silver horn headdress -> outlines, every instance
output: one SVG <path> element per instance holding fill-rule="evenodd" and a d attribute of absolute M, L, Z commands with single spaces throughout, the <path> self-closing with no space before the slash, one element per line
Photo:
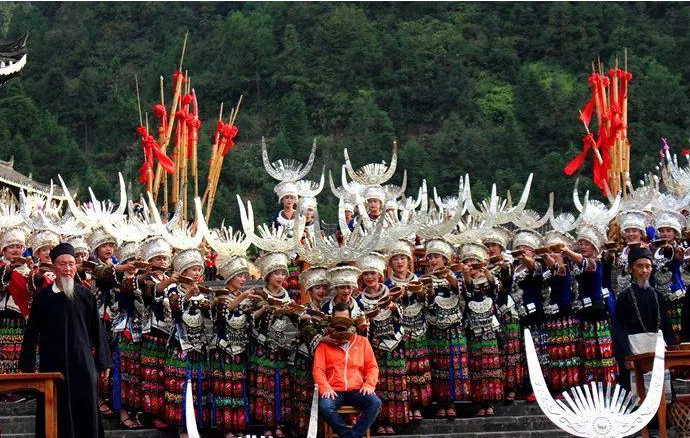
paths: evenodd
<path fill-rule="evenodd" d="M 392 155 L 390 165 L 386 165 L 385 163 L 370 163 L 357 170 L 354 169 L 350 160 L 348 152 L 346 148 L 344 149 L 345 167 L 351 179 L 363 185 L 380 185 L 386 183 L 394 174 L 397 164 L 397 142 L 394 142 Z"/>
<path fill-rule="evenodd" d="M 202 210 L 201 201 L 198 197 L 194 199 L 195 215 L 195 223 L 188 225 L 182 222 L 178 222 L 175 227 L 171 229 L 163 223 L 152 196 L 150 192 L 147 192 L 150 212 L 152 214 L 156 225 L 156 231 L 174 248 L 179 250 L 196 249 L 200 246 L 208 230 L 207 225 Z"/>
<path fill-rule="evenodd" d="M 465 176 L 464 190 L 465 192 L 465 205 L 470 214 L 476 218 L 483 219 L 488 219 L 489 216 L 494 216 L 495 225 L 501 225 L 511 222 L 522 213 L 529 198 L 530 189 L 534 174 L 530 174 L 517 205 L 512 206 L 512 200 L 497 198 L 495 185 L 492 186 L 492 192 L 490 200 L 483 200 L 479 208 L 475 207 L 472 197 L 470 184 L 469 175 Z M 496 212 L 492 214 L 490 207 L 494 198 L 498 200 Z"/>
<path fill-rule="evenodd" d="M 314 139 L 310 155 L 306 165 L 300 162 L 292 159 L 282 159 L 272 162 L 269 160 L 265 139 L 263 136 L 261 140 L 262 152 L 262 158 L 264 166 L 269 175 L 282 182 L 287 181 L 297 181 L 303 179 L 310 171 L 314 163 L 316 147 L 316 139 Z"/>
<path fill-rule="evenodd" d="M 252 243 L 264 251 L 275 253 L 283 253 L 291 251 L 294 247 L 295 243 L 290 233 L 291 231 L 281 226 L 274 228 L 269 228 L 265 223 L 258 227 L 259 236 L 255 232 L 254 215 L 252 206 L 250 201 L 247 202 L 246 209 L 241 197 L 237 195 L 242 225 L 245 233 Z M 302 235 L 296 233 L 294 235 Z"/>
<path fill-rule="evenodd" d="M 67 198 L 67 202 L 72 215 L 80 222 L 84 225 L 91 228 L 95 228 L 104 224 L 114 222 L 123 218 L 127 207 L 127 196 L 125 184 L 122 174 L 118 173 L 120 188 L 120 198 L 119 205 L 115 206 L 110 200 L 99 201 L 96 197 L 91 188 L 89 188 L 89 192 L 91 199 L 91 205 L 84 205 L 78 207 L 61 176 L 57 175 Z"/>
<path fill-rule="evenodd" d="M 633 410 L 637 402 L 631 395 L 617 385 L 613 388 L 609 383 L 604 390 L 602 382 L 595 382 L 570 389 L 570 393 L 563 392 L 564 400 L 554 400 L 545 381 L 529 328 L 525 330 L 525 347 L 531 384 L 539 406 L 546 416 L 558 427 L 568 433 L 579 437 L 590 438 L 620 438 L 633 435 L 646 426 L 656 413 L 663 393 L 665 344 L 661 331 L 657 333 L 656 346 L 651 380 L 645 399 L 637 409 Z"/>
<path fill-rule="evenodd" d="M 313 266 L 330 267 L 345 262 L 353 262 L 374 250 L 381 239 L 381 235 L 383 228 L 383 221 L 378 221 L 372 230 L 365 232 L 357 225 L 354 230 L 344 237 L 344 241 L 341 246 L 334 236 L 325 236 L 318 228 L 311 238 L 300 240 L 305 224 L 305 217 L 299 217 L 296 221 L 296 229 L 294 246 L 298 254 Z"/>

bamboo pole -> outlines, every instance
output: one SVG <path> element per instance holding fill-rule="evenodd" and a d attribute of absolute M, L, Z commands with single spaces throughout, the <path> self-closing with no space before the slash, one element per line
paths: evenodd
<path fill-rule="evenodd" d="M 199 119 L 198 115 L 199 111 L 198 103 L 194 89 L 192 88 L 193 103 L 195 111 L 194 116 L 195 125 L 193 133 L 192 142 L 192 174 L 194 181 L 194 197 L 197 199 L 198 195 L 198 130 L 196 127 L 196 123 Z"/>
<path fill-rule="evenodd" d="M 183 203 L 183 218 L 186 222 L 187 218 L 188 172 L 188 150 L 189 146 L 188 141 L 188 128 L 186 121 L 182 121 L 180 127 L 181 135 L 180 150 L 181 160 L 180 158 L 181 168 L 181 175 L 180 190 Z M 185 88 L 185 94 L 189 94 L 190 82 L 188 78 Z M 189 111 L 189 105 L 185 105 L 182 109 L 185 113 Z M 188 75 L 186 71 L 184 75 Z"/>
<path fill-rule="evenodd" d="M 165 153 L 170 140 L 174 123 L 177 104 L 180 98 L 182 79 L 181 74 L 174 85 L 175 89 L 168 121 L 168 125 L 166 134 L 163 140 L 160 144 L 161 150 Z M 154 184 L 154 201 L 156 201 L 162 173 L 163 172 L 162 165 L 158 164 L 156 171 L 156 178 Z M 181 72 L 184 57 L 187 43 L 188 31 L 187 31 L 184 39 L 178 72 Z"/>
<path fill-rule="evenodd" d="M 210 218 L 210 216 L 213 206 L 214 202 L 221 170 L 224 158 L 223 149 L 220 149 L 220 155 L 219 153 L 218 163 L 214 179 L 214 181 L 209 197 L 208 206 L 206 214 L 207 222 Z M 229 124 L 231 127 L 234 126 L 236 119 L 240 109 L 243 98 L 243 95 L 240 95 L 237 105 L 233 110 L 229 118 Z M 225 139 L 226 142 L 230 140 Z"/>
<path fill-rule="evenodd" d="M 626 175 L 630 175 L 630 144 L 628 138 L 627 132 L 628 118 L 628 105 L 629 85 L 629 81 L 626 84 L 626 93 L 623 99 L 623 104 L 622 113 L 624 129 L 623 134 L 624 139 L 625 157 L 625 169 Z M 627 47 L 624 50 L 624 69 L 626 73 L 628 69 L 627 54 Z M 627 187 L 623 189 L 627 192 Z"/>
<path fill-rule="evenodd" d="M 147 191 L 151 191 L 152 190 L 153 180 L 153 173 L 152 162 L 151 164 L 147 169 Z M 148 136 L 149 132 L 149 129 L 148 112 L 146 115 L 146 122 L 145 120 L 146 126 L 146 133 Z"/>
<path fill-rule="evenodd" d="M 210 192 L 211 182 L 213 178 L 213 171 L 217 157 L 218 150 L 220 138 L 219 132 L 216 130 L 213 143 L 211 155 L 209 161 L 209 171 L 207 177 L 207 183 L 202 200 L 202 206 L 206 205 L 208 198 Z M 218 122 L 222 122 L 223 110 L 223 102 L 221 102 L 220 107 Z"/>

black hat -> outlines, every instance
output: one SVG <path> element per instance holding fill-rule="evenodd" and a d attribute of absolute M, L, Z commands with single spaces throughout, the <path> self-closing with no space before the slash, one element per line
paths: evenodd
<path fill-rule="evenodd" d="M 51 250 L 49 255 L 52 262 L 54 263 L 57 258 L 62 255 L 68 254 L 75 258 L 75 252 L 74 248 L 71 244 L 67 243 L 60 243 Z"/>
<path fill-rule="evenodd" d="M 639 247 L 637 248 L 632 248 L 628 255 L 628 268 L 632 268 L 637 260 L 644 258 L 650 259 L 650 262 L 653 261 L 653 256 L 651 252 L 648 248 L 644 247 Z"/>

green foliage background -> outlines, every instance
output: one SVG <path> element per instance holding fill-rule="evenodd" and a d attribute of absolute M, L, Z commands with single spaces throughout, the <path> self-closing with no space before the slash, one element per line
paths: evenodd
<path fill-rule="evenodd" d="M 459 175 L 470 172 L 477 196 L 487 193 L 493 181 L 503 191 L 519 192 L 529 172 L 536 172 L 531 208 L 544 209 L 549 191 L 557 192 L 557 209 L 569 209 L 573 180 L 562 174 L 562 167 L 579 151 L 583 128 L 576 115 L 589 96 L 586 79 L 598 55 L 608 67 L 628 47 L 630 69 L 634 76 L 630 89 L 630 137 L 633 144 L 634 179 L 655 164 L 663 135 L 677 152 L 689 142 L 690 4 L 676 3 L 156 3 L 0 3 L 0 39 L 11 39 L 29 30 L 29 61 L 23 75 L 0 91 L 0 159 L 14 155 L 18 169 L 46 182 L 60 172 L 79 187 L 91 186 L 98 195 L 112 195 L 118 169 L 124 172 L 136 196 L 141 188 L 135 181 L 142 156 L 134 129 L 138 123 L 133 75 L 139 75 L 143 101 L 148 111 L 158 98 L 158 76 L 165 75 L 168 97 L 185 30 L 191 30 L 185 62 L 200 101 L 203 121 L 201 157 L 206 160 L 220 101 L 232 106 L 241 93 L 245 99 L 239 119 L 239 144 L 226 159 L 212 221 L 238 224 L 234 193 L 252 200 L 260 220 L 266 220 L 278 207 L 271 189 L 275 182 L 262 170 L 259 139 L 266 135 L 272 159 L 290 156 L 306 161 L 313 136 L 318 138 L 317 161 L 311 179 L 324 165 L 339 180 L 343 148 L 347 147 L 356 165 L 389 159 L 393 139 L 400 144 L 400 169 L 408 169 L 410 195 L 424 178 L 444 196 L 455 191 Z M 321 216 L 334 221 L 334 201 L 327 188 L 321 196 Z M 588 165 L 580 171 L 590 181 Z"/>

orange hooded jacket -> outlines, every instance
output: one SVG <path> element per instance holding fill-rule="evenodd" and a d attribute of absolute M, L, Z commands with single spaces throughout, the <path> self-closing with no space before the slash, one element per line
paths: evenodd
<path fill-rule="evenodd" d="M 341 346 L 335 346 L 322 342 L 317 348 L 314 355 L 313 375 L 315 383 L 319 385 L 319 391 L 321 395 L 331 390 L 338 392 L 356 390 L 360 390 L 364 385 L 368 389 L 375 390 L 378 379 L 379 369 L 371 345 L 366 337 L 355 335 L 354 339 L 348 344 Z"/>

